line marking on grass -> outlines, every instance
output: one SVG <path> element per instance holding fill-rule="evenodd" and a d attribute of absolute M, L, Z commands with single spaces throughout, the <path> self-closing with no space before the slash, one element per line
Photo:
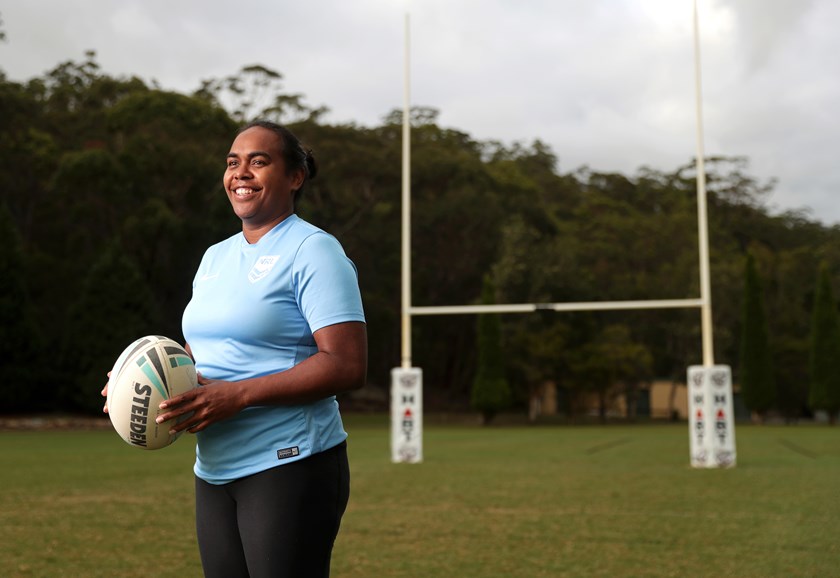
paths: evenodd
<path fill-rule="evenodd" d="M 812 459 L 816 459 L 818 455 L 790 441 L 783 438 L 778 438 L 777 440 L 779 444 L 796 453 L 805 457 Z"/>
<path fill-rule="evenodd" d="M 631 440 L 631 438 L 622 438 L 617 440 L 614 440 L 593 446 L 587 449 L 585 452 L 587 455 L 591 455 L 614 448 L 629 443 Z"/>

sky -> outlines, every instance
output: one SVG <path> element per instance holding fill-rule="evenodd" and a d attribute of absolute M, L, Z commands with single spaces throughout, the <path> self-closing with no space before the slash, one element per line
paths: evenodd
<path fill-rule="evenodd" d="M 83 61 L 86 50 L 94 50 L 104 72 L 116 76 L 137 76 L 171 90 L 190 94 L 205 79 L 226 77 L 253 63 L 282 72 L 285 91 L 304 94 L 307 105 L 329 107 L 325 122 L 373 126 L 404 101 L 405 16 L 410 15 L 411 104 L 439 109 L 439 125 L 469 133 L 474 139 L 528 144 L 538 139 L 552 147 L 563 173 L 587 166 L 592 170 L 633 176 L 641 166 L 671 172 L 696 156 L 696 107 L 692 0 L 253 0 L 246 3 L 212 0 L 15 0 L 0 6 L 5 43 L 0 44 L 0 68 L 11 80 L 22 81 L 41 75 L 65 60 Z M 697 0 L 700 30 L 703 126 L 705 154 L 748 157 L 748 173 L 762 183 L 776 182 L 765 204 L 772 213 L 793 210 L 830 225 L 840 223 L 840 35 L 834 30 L 840 19 L 840 3 L 835 0 Z"/>

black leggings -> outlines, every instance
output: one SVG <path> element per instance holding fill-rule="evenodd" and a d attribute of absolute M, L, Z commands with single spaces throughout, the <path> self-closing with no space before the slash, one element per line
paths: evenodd
<path fill-rule="evenodd" d="M 330 450 L 223 485 L 212 485 L 196 477 L 196 523 L 200 552 L 205 578 L 269 577 L 320 578 L 329 576 L 331 552 L 349 496 L 349 468 L 345 442 Z"/>

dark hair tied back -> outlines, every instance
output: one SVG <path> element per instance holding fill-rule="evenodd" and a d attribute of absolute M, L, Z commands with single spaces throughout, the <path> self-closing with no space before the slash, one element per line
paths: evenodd
<path fill-rule="evenodd" d="M 304 179 L 301 185 L 294 193 L 294 202 L 297 203 L 307 182 L 315 177 L 318 171 L 317 166 L 312 150 L 303 146 L 299 139 L 285 126 L 267 120 L 254 120 L 237 131 L 237 135 L 251 128 L 258 127 L 272 131 L 280 138 L 283 157 L 288 175 L 302 169 L 304 175 Z"/>
<path fill-rule="evenodd" d="M 318 169 L 317 165 L 312 149 L 306 148 L 305 151 L 305 162 L 307 174 L 307 179 L 313 179 L 317 175 Z"/>

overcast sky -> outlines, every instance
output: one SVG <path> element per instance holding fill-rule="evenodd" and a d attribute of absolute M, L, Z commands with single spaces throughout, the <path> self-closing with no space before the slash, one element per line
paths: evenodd
<path fill-rule="evenodd" d="M 328 121 L 375 125 L 392 109 L 402 107 L 404 16 L 411 13 L 412 104 L 440 109 L 440 123 L 478 138 L 527 143 L 540 138 L 559 156 L 561 173 L 586 165 L 594 170 L 619 172 L 632 176 L 641 165 L 670 172 L 695 156 L 695 105 L 691 0 L 253 0 L 246 3 L 212 0 L 15 0 L 0 7 L 7 42 L 0 45 L 0 67 L 10 79 L 22 81 L 40 75 L 67 59 L 83 60 L 85 50 L 95 50 L 103 70 L 112 75 L 136 75 L 169 89 L 190 93 L 205 79 L 227 76 L 254 62 L 283 73 L 286 91 L 304 93 L 308 105 L 329 107 Z M 699 0 L 706 155 L 738 155 L 750 158 L 749 172 L 761 181 L 779 180 L 768 202 L 771 210 L 808 209 L 812 217 L 831 224 L 840 223 L 840 39 L 840 3 L 836 0 Z"/>

